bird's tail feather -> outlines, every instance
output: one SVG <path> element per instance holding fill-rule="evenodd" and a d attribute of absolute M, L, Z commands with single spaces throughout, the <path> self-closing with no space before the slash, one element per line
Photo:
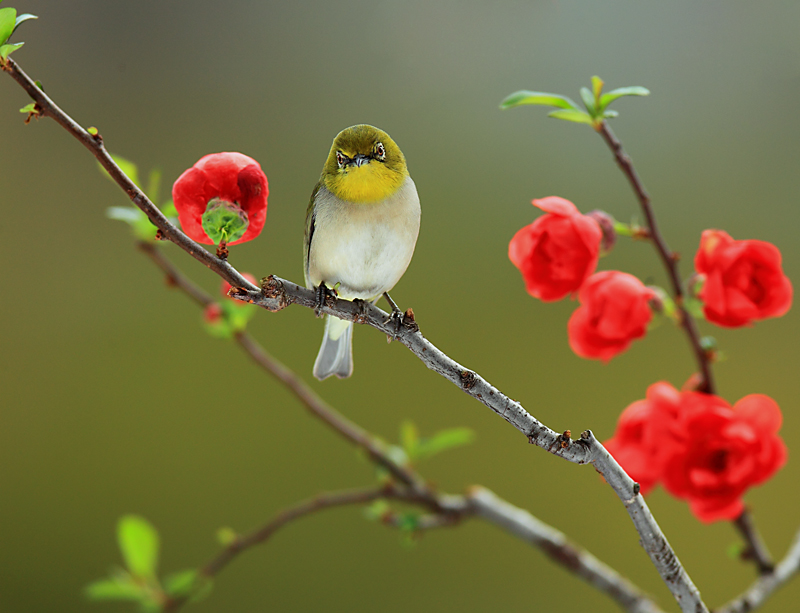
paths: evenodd
<path fill-rule="evenodd" d="M 335 374 L 338 378 L 347 378 L 353 373 L 352 345 L 352 335 L 353 323 L 331 316 L 326 316 L 325 331 L 321 347 L 314 365 L 313 374 L 319 381 Z"/>

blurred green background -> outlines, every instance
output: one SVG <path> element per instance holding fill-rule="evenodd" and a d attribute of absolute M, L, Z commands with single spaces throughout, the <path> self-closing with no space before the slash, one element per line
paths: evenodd
<path fill-rule="evenodd" d="M 451 357 L 476 370 L 554 429 L 611 436 L 618 413 L 660 378 L 679 386 L 695 367 L 685 340 L 671 325 L 663 325 L 608 365 L 578 359 L 566 344 L 566 322 L 576 303 L 543 304 L 529 297 L 506 254 L 509 237 L 537 215 L 529 200 L 557 193 L 586 211 L 601 207 L 623 221 L 637 215 L 636 202 L 600 138 L 589 128 L 547 119 L 542 108 L 498 111 L 498 101 L 516 89 L 538 89 L 572 96 L 597 73 L 612 87 L 643 84 L 653 92 L 649 98 L 619 100 L 613 127 L 637 163 L 671 247 L 683 255 L 686 276 L 702 229 L 719 226 L 738 238 L 762 238 L 782 248 L 787 275 L 800 283 L 799 193 L 800 3 L 774 0 L 618 0 L 337 2 L 9 0 L 5 4 L 41 17 L 21 27 L 16 59 L 77 122 L 98 127 L 111 151 L 164 171 L 163 201 L 174 178 L 206 153 L 237 150 L 259 159 L 270 180 L 268 225 L 260 239 L 232 249 L 231 262 L 241 270 L 302 280 L 301 247 L 305 207 L 335 133 L 354 123 L 368 122 L 387 130 L 404 150 L 421 197 L 424 216 L 414 261 L 392 295 L 403 308 L 413 307 L 424 333 Z M 50 119 L 24 126 L 18 110 L 29 101 L 12 79 L 0 74 L 0 200 L 3 243 L 0 374 L 0 612 L 130 611 L 130 606 L 86 603 L 81 588 L 121 561 L 113 535 L 118 516 L 134 511 L 150 519 L 161 532 L 165 573 L 202 564 L 217 551 L 214 534 L 221 525 L 247 531 L 284 507 L 321 491 L 372 483 L 372 469 L 232 345 L 204 333 L 200 312 L 134 249 L 127 226 L 105 219 L 105 207 L 125 204 L 124 194 L 99 174 L 93 157 Z M 358 508 L 329 511 L 296 523 L 225 570 L 208 599 L 187 611 L 514 611 L 549 610 L 575 598 L 600 612 L 617 610 L 614 604 L 525 544 L 480 521 L 428 534 L 409 551 L 396 532 L 364 520 Z M 312 382 L 311 369 L 323 330 L 308 309 L 290 308 L 278 314 L 258 313 L 250 331 L 346 415 L 385 439 L 396 440 L 401 421 L 411 418 L 425 434 L 461 424 L 477 431 L 477 442 L 423 464 L 424 476 L 451 493 L 480 483 L 558 528 L 656 596 L 667 611 L 677 608 L 640 547 L 624 508 L 591 468 L 573 466 L 529 445 L 515 430 L 372 329 L 355 330 L 355 375 L 347 381 Z M 732 402 L 753 391 L 773 396 L 783 408 L 791 461 L 776 477 L 746 497 L 774 555 L 782 556 L 798 526 L 798 324 L 797 308 L 785 317 L 733 332 L 702 324 L 730 358 L 715 368 L 721 395 Z M 685 505 L 658 490 L 648 500 L 676 551 L 712 607 L 736 595 L 755 577 L 753 569 L 725 554 L 737 537 L 730 524 L 700 525 Z M 650 246 L 623 240 L 600 267 L 626 270 L 653 284 L 665 280 Z M 219 279 L 174 247 L 165 246 L 172 259 L 207 290 L 217 292 Z M 773 597 L 764 612 L 789 611 L 800 596 L 800 580 Z"/>

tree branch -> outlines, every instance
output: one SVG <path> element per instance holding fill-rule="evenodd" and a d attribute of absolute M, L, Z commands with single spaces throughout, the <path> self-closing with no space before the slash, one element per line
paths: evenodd
<path fill-rule="evenodd" d="M 800 532 L 798 532 L 787 554 L 775 567 L 772 573 L 763 575 L 755 581 L 747 591 L 719 609 L 715 609 L 714 613 L 748 613 L 758 608 L 779 588 L 800 571 Z"/>
<path fill-rule="evenodd" d="M 483 487 L 474 486 L 468 498 L 425 492 L 436 501 L 425 500 L 427 505 L 445 511 L 419 518 L 419 528 L 424 529 L 453 525 L 471 513 L 495 524 L 540 549 L 558 564 L 582 578 L 615 600 L 630 613 L 662 613 L 652 600 L 626 579 L 588 552 L 571 543 L 563 534 L 534 517 L 528 512 L 513 506 Z M 352 442 L 363 446 L 360 437 L 351 437 L 346 433 L 353 429 L 341 427 L 349 422 L 321 400 L 305 403 L 306 394 L 316 395 L 294 373 L 272 357 L 248 334 L 240 331 L 235 338 L 249 356 L 271 374 L 289 372 L 290 388 L 315 416 L 319 417 L 330 427 Z M 165 274 L 169 285 L 180 289 L 202 307 L 214 303 L 213 299 L 190 280 L 165 257 L 156 244 L 139 241 L 138 246 Z M 385 450 L 378 447 L 370 458 L 383 466 L 410 473 L 408 481 L 400 479 L 402 483 L 413 483 L 420 480 L 417 474 L 395 465 L 390 457 L 382 455 Z M 396 526 L 396 518 L 390 517 L 386 520 Z M 326 410 L 318 411 L 318 404 L 322 402 Z M 288 386 L 284 377 L 276 377 Z M 366 440 L 372 440 L 365 432 Z"/>
<path fill-rule="evenodd" d="M 479 376 L 448 357 L 421 335 L 410 310 L 406 314 L 400 331 L 390 330 L 388 315 L 373 305 L 362 301 L 354 302 L 332 299 L 323 307 L 322 312 L 344 319 L 370 325 L 398 339 L 429 367 L 484 404 L 523 433 L 530 442 L 570 461 L 580 464 L 591 463 L 621 499 L 639 534 L 641 542 L 652 562 L 685 613 L 706 613 L 707 609 L 697 589 L 680 563 L 638 491 L 638 487 L 588 430 L 574 443 L 566 432 L 562 436 L 540 423 L 517 402 L 510 399 Z M 260 293 L 226 261 L 211 254 L 172 225 L 147 197 L 118 167 L 104 147 L 102 137 L 89 134 L 52 102 L 10 58 L 3 67 L 25 90 L 38 105 L 42 115 L 52 117 L 91 151 L 98 161 L 165 237 L 210 268 L 236 288 L 244 288 L 236 297 L 276 311 L 292 303 L 315 308 L 314 292 L 271 276 Z"/>
<path fill-rule="evenodd" d="M 774 572 L 774 564 L 767 548 L 756 528 L 749 510 L 745 509 L 738 518 L 732 522 L 742 536 L 746 543 L 746 548 L 742 553 L 741 557 L 744 559 L 753 560 L 757 567 L 759 574 L 764 575 Z"/>
<path fill-rule="evenodd" d="M 618 165 L 628 180 L 635 193 L 646 220 L 649 234 L 666 269 L 672 288 L 673 297 L 680 314 L 680 324 L 685 331 L 697 361 L 703 380 L 700 386 L 700 391 L 713 394 L 715 389 L 713 376 L 708 355 L 701 345 L 699 332 L 695 321 L 684 306 L 684 290 L 678 267 L 679 255 L 671 251 L 660 232 L 651 203 L 650 198 L 633 166 L 631 158 L 624 151 L 621 143 L 612 132 L 606 121 L 602 121 L 598 130 L 612 152 Z"/>

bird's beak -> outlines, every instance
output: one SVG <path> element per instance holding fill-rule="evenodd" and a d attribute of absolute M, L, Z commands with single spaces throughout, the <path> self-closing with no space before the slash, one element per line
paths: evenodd
<path fill-rule="evenodd" d="M 364 165 L 369 163 L 371 159 L 369 156 L 362 154 L 358 154 L 350 160 L 348 165 L 352 165 L 356 167 L 360 167 Z"/>

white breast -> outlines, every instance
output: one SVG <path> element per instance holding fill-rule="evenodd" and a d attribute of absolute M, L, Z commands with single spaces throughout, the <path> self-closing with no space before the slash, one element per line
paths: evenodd
<path fill-rule="evenodd" d="M 358 204 L 340 200 L 322 186 L 316 195 L 315 222 L 308 261 L 307 281 L 315 286 L 324 281 L 329 288 L 339 283 L 339 296 L 348 299 L 357 298 L 372 300 L 391 289 L 404 273 L 412 257 L 419 230 L 420 216 L 420 205 L 414 181 L 409 176 L 394 195 L 374 203 Z"/>

